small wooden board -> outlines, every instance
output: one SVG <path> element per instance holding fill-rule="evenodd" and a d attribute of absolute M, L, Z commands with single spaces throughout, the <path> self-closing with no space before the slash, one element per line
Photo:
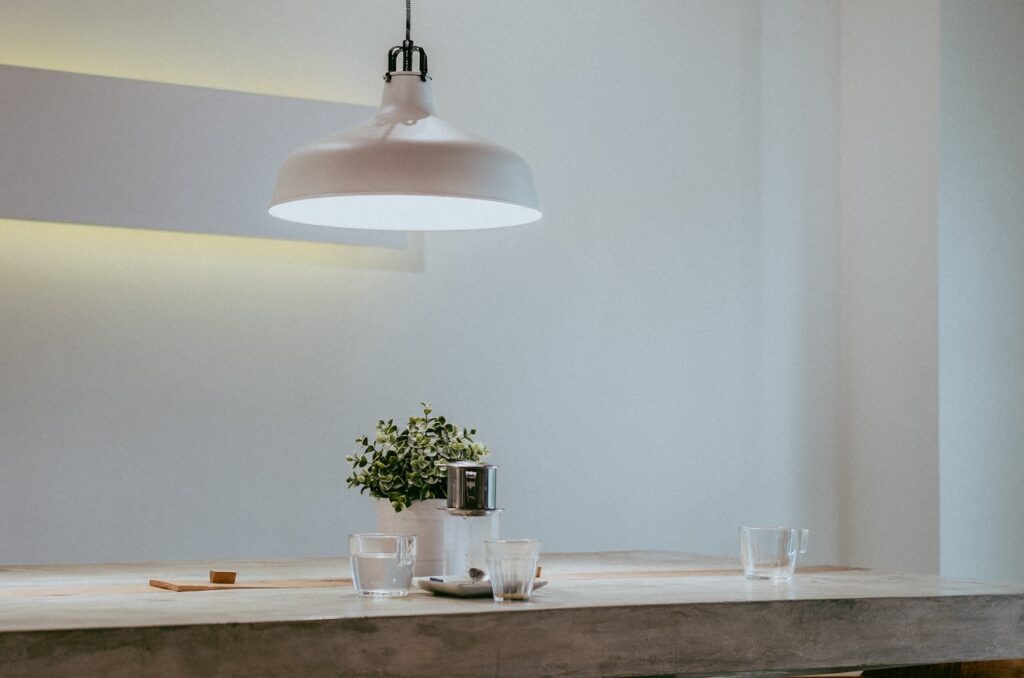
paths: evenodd
<path fill-rule="evenodd" d="M 179 582 L 150 579 L 148 584 L 152 587 L 178 592 L 250 589 L 314 588 L 352 586 L 352 581 L 349 577 L 345 579 L 308 580 L 269 580 L 230 584 L 217 584 L 206 582 Z"/>

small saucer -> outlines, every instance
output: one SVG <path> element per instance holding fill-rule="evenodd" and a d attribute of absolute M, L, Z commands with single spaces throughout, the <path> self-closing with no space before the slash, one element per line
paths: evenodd
<path fill-rule="evenodd" d="M 457 580 L 451 579 L 447 581 L 439 580 L 441 578 L 418 578 L 415 583 L 423 590 L 439 595 L 468 598 L 473 597 L 492 597 L 492 589 L 489 581 L 479 582 L 466 579 Z M 548 583 L 543 580 L 535 580 L 533 588 L 535 590 L 544 586 Z"/>

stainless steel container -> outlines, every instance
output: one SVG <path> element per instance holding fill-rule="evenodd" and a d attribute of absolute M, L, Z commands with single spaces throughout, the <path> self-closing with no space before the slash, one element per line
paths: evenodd
<path fill-rule="evenodd" d="M 495 507 L 497 466 L 480 462 L 457 462 L 448 465 L 447 513 L 444 526 L 444 576 L 460 579 L 477 579 L 486 576 L 484 540 L 499 538 L 499 517 L 501 510 Z"/>
<path fill-rule="evenodd" d="M 481 462 L 464 461 L 449 464 L 447 468 L 447 506 L 450 511 L 463 511 L 469 513 L 496 509 L 496 476 L 497 466 Z"/>

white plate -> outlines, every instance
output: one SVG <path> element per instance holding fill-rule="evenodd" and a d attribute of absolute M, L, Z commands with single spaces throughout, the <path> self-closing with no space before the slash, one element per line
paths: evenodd
<path fill-rule="evenodd" d="M 417 585 L 424 590 L 439 595 L 445 595 L 457 597 L 490 597 L 492 593 L 490 582 L 475 582 L 468 580 L 459 580 L 439 581 L 428 578 L 421 578 L 416 580 Z M 534 580 L 534 591 L 548 584 L 543 580 Z"/>

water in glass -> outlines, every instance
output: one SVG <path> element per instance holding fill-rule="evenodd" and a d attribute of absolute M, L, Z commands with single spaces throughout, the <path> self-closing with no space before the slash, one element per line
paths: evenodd
<path fill-rule="evenodd" d="M 376 597 L 392 597 L 408 595 L 411 584 L 416 552 L 416 540 L 415 536 L 374 534 L 372 535 L 351 535 L 350 540 L 352 572 L 354 588 L 362 595 Z"/>

